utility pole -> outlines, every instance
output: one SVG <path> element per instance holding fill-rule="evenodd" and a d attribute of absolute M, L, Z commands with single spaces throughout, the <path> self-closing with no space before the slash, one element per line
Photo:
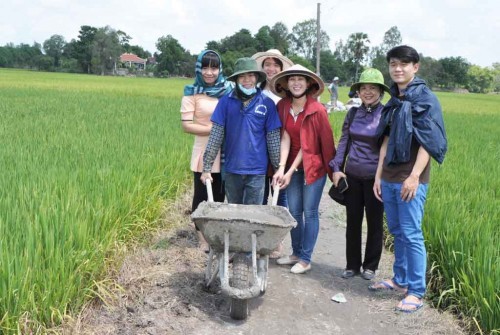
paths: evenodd
<path fill-rule="evenodd" d="M 320 19 L 320 3 L 317 3 L 317 34 L 316 53 L 316 73 L 319 77 L 320 75 L 320 55 L 321 45 L 320 38 L 321 34 Z"/>

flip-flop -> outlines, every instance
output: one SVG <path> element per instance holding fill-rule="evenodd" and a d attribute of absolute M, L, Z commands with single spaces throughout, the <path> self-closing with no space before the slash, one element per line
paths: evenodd
<path fill-rule="evenodd" d="M 413 313 L 417 311 L 423 307 L 423 302 L 418 303 L 406 301 L 406 299 L 404 299 L 401 301 L 402 305 L 401 307 L 396 306 L 395 309 L 396 311 L 406 313 Z M 405 306 L 413 306 L 416 308 L 409 309 L 401 308 Z"/>
<path fill-rule="evenodd" d="M 396 285 L 392 285 L 386 280 L 382 281 L 379 281 L 367 287 L 371 291 L 396 291 L 404 293 L 406 293 L 407 289 Z"/>

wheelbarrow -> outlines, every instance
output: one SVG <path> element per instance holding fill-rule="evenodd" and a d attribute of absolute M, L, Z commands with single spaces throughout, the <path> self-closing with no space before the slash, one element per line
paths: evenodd
<path fill-rule="evenodd" d="M 296 222 L 286 207 L 276 206 L 278 198 L 279 188 L 275 189 L 273 196 L 272 206 L 262 205 L 247 205 L 213 202 L 211 183 L 207 179 L 208 202 L 202 202 L 191 216 L 194 222 L 205 238 L 210 247 L 207 265 L 205 272 L 205 285 L 209 288 L 218 274 L 220 280 L 222 293 L 231 299 L 230 310 L 230 317 L 237 320 L 246 319 L 248 314 L 248 300 L 265 293 L 267 286 L 267 278 L 269 259 L 269 255 L 279 244 L 290 230 L 296 226 Z M 230 258 L 232 262 L 230 271 Z"/>

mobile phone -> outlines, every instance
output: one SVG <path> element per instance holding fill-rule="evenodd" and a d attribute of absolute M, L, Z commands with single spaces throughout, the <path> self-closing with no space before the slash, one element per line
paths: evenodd
<path fill-rule="evenodd" d="M 341 193 L 345 192 L 348 188 L 347 178 L 343 177 L 341 178 L 340 178 L 338 183 L 337 186 L 338 189 L 340 193 Z"/>

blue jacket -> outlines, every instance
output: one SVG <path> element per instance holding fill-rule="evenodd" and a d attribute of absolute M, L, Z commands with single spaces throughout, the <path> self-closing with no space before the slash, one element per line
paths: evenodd
<path fill-rule="evenodd" d="M 382 111 L 382 116 L 376 133 L 381 136 L 387 127 L 390 126 L 389 140 L 385 160 L 385 164 L 396 164 L 408 162 L 410 158 L 410 150 L 413 135 L 419 143 L 429 154 L 433 158 L 440 164 L 444 161 L 444 158 L 447 151 L 447 140 L 440 103 L 435 95 L 427 86 L 424 80 L 417 77 L 407 86 L 402 101 L 398 97 L 398 89 L 396 84 L 391 87 L 391 98 Z"/>

